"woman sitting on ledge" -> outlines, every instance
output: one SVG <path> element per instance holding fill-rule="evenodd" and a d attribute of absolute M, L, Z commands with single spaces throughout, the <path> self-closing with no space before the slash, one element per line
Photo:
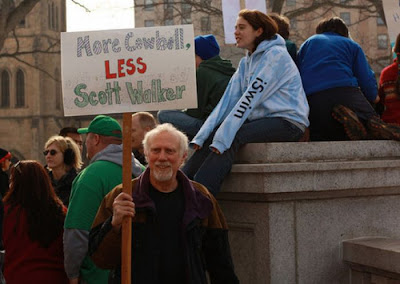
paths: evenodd
<path fill-rule="evenodd" d="M 234 159 L 235 154 L 241 145 L 248 143 L 291 141 L 299 141 L 308 125 L 308 114 L 309 110 L 298 69 L 287 51 L 284 39 L 277 33 L 278 27 L 275 21 L 260 11 L 247 9 L 240 11 L 235 28 L 235 36 L 238 47 L 247 49 L 247 55 L 240 61 L 239 66 L 228 85 L 220 101 L 191 142 L 191 145 L 196 151 L 183 168 L 184 173 L 190 178 L 204 185 L 215 195 L 220 191 L 220 187 L 225 176 L 230 172 Z"/>

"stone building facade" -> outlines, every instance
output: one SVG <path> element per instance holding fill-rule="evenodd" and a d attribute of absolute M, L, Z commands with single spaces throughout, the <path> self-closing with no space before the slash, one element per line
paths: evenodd
<path fill-rule="evenodd" d="M 79 126 L 83 119 L 77 117 L 67 118 L 63 116 L 61 85 L 60 32 L 66 31 L 65 0 L 45 0 L 38 3 L 19 25 L 15 30 L 16 39 L 10 34 L 1 53 L 11 53 L 17 50 L 17 41 L 19 46 L 19 51 L 48 50 L 47 52 L 28 53 L 17 58 L 0 56 L 0 147 L 11 151 L 17 159 L 33 159 L 45 162 L 42 153 L 44 144 L 51 135 L 57 134 L 60 129 L 65 126 Z"/>

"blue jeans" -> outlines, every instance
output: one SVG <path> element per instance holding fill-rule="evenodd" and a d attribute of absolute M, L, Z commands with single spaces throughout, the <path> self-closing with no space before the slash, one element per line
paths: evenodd
<path fill-rule="evenodd" d="M 189 140 L 192 140 L 199 130 L 204 122 L 204 121 L 197 118 L 192 117 L 188 115 L 182 111 L 178 110 L 160 110 L 157 115 L 159 123 L 170 123 L 178 129 L 183 132 L 188 136 Z"/>
<path fill-rule="evenodd" d="M 293 124 L 282 118 L 264 118 L 244 123 L 237 133 L 230 148 L 220 155 L 210 151 L 209 147 L 212 141 L 215 131 L 205 143 L 201 149 L 196 151 L 183 167 L 182 170 L 189 178 L 198 182 L 206 186 L 211 193 L 215 196 L 219 191 L 224 178 L 231 170 L 235 155 L 241 145 L 248 143 L 277 142 L 284 142 L 299 141 L 303 134 L 302 130 Z"/>

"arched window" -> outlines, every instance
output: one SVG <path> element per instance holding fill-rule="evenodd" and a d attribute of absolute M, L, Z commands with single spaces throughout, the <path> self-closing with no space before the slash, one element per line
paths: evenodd
<path fill-rule="evenodd" d="M 16 77 L 16 107 L 24 107 L 25 105 L 25 82 L 24 75 L 23 71 L 19 69 L 17 72 Z"/>
<path fill-rule="evenodd" d="M 59 31 L 59 15 L 58 6 L 55 6 L 55 30 L 58 31 Z"/>
<path fill-rule="evenodd" d="M 1 102 L 0 106 L 3 108 L 9 108 L 10 104 L 10 76 L 8 72 L 7 71 L 3 71 L 1 74 Z"/>
<path fill-rule="evenodd" d="M 51 9 L 51 5 L 52 4 L 48 3 L 48 27 L 49 29 L 53 28 L 51 26 L 51 15 L 52 13 Z"/>
<path fill-rule="evenodd" d="M 51 30 L 52 28 L 54 31 L 55 27 L 55 8 L 54 3 L 50 4 L 52 5 L 52 11 L 51 24 L 52 22 L 51 26 Z"/>

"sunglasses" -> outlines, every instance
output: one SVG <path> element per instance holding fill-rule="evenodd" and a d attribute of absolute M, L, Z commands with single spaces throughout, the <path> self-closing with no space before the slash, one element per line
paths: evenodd
<path fill-rule="evenodd" d="M 47 150 L 43 151 L 44 156 L 48 156 L 46 155 L 50 153 L 51 156 L 53 156 L 57 154 L 58 152 L 56 150 L 52 149 L 53 150 Z"/>

